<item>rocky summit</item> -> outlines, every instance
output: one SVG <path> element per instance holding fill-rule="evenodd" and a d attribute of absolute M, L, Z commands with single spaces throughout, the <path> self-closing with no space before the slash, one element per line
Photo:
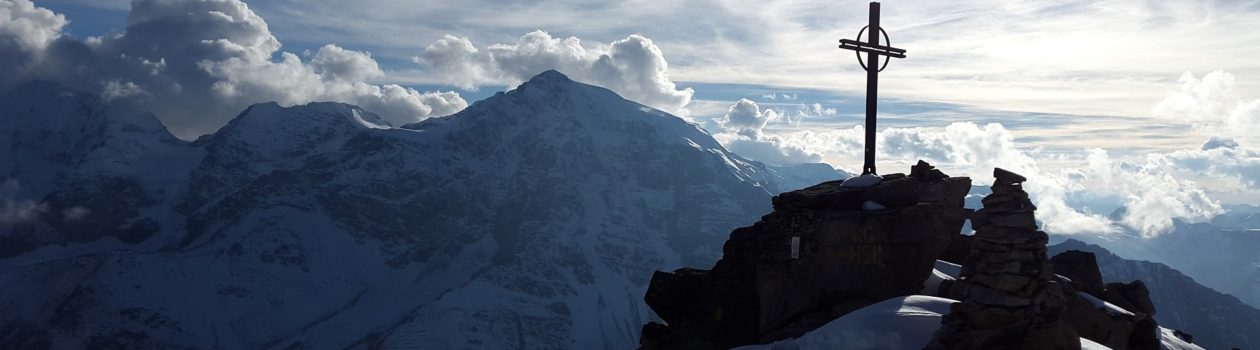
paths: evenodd
<path fill-rule="evenodd" d="M 991 194 L 982 199 L 983 209 L 973 212 L 963 206 L 972 180 L 961 177 L 950 177 L 923 161 L 913 167 L 910 174 L 866 175 L 825 183 L 773 197 L 774 211 L 751 226 L 735 229 L 725 244 L 722 259 L 710 270 L 689 268 L 654 273 L 644 300 L 664 323 L 650 322 L 641 329 L 640 349 L 723 349 L 758 344 L 745 349 L 819 348 L 1032 349 L 1158 349 L 1172 343 L 1174 348 L 1196 349 L 1186 334 L 1157 325 L 1149 291 L 1143 281 L 1104 283 L 1095 254 L 1069 250 L 1049 259 L 1047 249 L 1048 236 L 1036 226 L 1035 207 L 1022 187 L 1026 177 L 998 168 Z M 937 316 L 925 326 L 921 320 L 869 321 L 881 325 L 898 323 L 897 330 L 862 327 L 877 312 Z M 958 231 L 968 219 L 976 234 L 964 235 Z M 923 339 L 901 343 L 901 335 Z"/>
<path fill-rule="evenodd" d="M 970 211 L 963 204 L 972 182 L 968 177 L 949 177 L 923 161 L 913 167 L 910 174 L 866 175 L 843 181 L 832 181 L 773 197 L 774 211 L 751 226 L 735 229 L 723 249 L 723 256 L 711 270 L 685 268 L 669 272 L 655 272 L 644 300 L 666 324 L 652 322 L 643 327 L 640 346 L 645 349 L 721 349 L 796 337 L 849 312 L 892 297 L 916 294 L 932 271 L 935 261 L 957 235 Z"/>

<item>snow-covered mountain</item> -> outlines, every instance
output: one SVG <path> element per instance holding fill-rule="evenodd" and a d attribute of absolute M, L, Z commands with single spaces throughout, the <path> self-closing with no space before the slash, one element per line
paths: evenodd
<path fill-rule="evenodd" d="M 252 106 L 219 131 L 188 144 L 171 137 L 152 117 L 44 82 L 18 87 L 0 100 L 0 150 L 5 220 L 0 225 L 0 286 L 0 302 L 0 344 L 81 348 L 342 348 L 346 347 L 425 348 L 628 348 L 637 344 L 640 326 L 653 317 L 641 300 L 652 270 L 712 264 L 730 230 L 748 224 L 769 210 L 771 194 L 843 176 L 817 168 L 773 169 L 728 152 L 703 130 L 676 117 L 621 98 L 605 89 L 574 82 L 551 70 L 506 93 L 500 93 L 451 116 L 393 128 L 369 112 L 350 105 L 323 102 L 288 108 L 269 103 Z"/>
<path fill-rule="evenodd" d="M 1094 253 L 1104 281 L 1126 283 L 1141 279 L 1150 291 L 1150 298 L 1156 309 L 1155 318 L 1161 327 L 1183 330 L 1193 335 L 1195 343 L 1210 349 L 1251 348 L 1260 347 L 1260 339 L 1255 331 L 1260 329 L 1260 311 L 1243 303 L 1236 297 L 1219 292 L 1200 284 L 1195 280 L 1164 264 L 1146 261 L 1124 259 L 1099 246 L 1076 240 L 1069 240 L 1048 247 L 1049 254 L 1053 255 L 1069 250 L 1080 250 Z"/>
<path fill-rule="evenodd" d="M 171 136 L 151 114 L 109 104 L 95 96 L 71 91 L 53 83 L 36 82 L 23 85 L 0 97 L 0 184 L 0 258 L 40 259 L 44 256 L 59 257 L 68 253 L 60 246 L 71 245 L 74 255 L 117 248 L 111 242 L 125 245 L 143 242 L 162 229 L 158 223 L 170 216 L 169 204 L 175 199 L 172 195 L 185 185 L 188 173 L 201 153 L 198 149 Z M 98 241 L 90 247 L 77 244 Z"/>

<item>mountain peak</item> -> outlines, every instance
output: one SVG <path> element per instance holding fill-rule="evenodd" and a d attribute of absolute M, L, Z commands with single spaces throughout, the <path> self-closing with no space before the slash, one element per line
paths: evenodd
<path fill-rule="evenodd" d="M 530 95 L 542 92 L 547 95 L 564 91 L 571 93 L 582 90 L 577 87 L 586 87 L 591 85 L 581 83 L 573 80 L 562 73 L 554 69 L 539 73 L 520 85 L 514 90 L 525 91 L 533 91 Z"/>
<path fill-rule="evenodd" d="M 534 83 L 557 82 L 561 83 L 566 82 L 572 82 L 572 80 L 568 77 L 562 73 L 554 69 L 550 69 L 536 75 L 530 79 L 527 83 Z"/>

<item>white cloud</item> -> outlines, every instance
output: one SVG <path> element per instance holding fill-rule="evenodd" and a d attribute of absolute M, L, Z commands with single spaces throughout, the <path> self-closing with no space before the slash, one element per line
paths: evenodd
<path fill-rule="evenodd" d="M 780 136 L 762 134 L 755 136 L 727 132 L 713 135 L 715 139 L 721 143 L 729 150 L 746 158 L 774 165 L 790 165 L 806 163 L 817 163 L 822 161 L 821 154 L 813 152 L 807 149 L 791 143 Z"/>
<path fill-rule="evenodd" d="M 769 122 L 778 120 L 782 118 L 781 114 L 770 109 L 763 110 L 753 101 L 746 99 L 740 99 L 728 109 L 728 112 L 718 120 L 719 124 L 728 130 L 735 131 L 742 134 L 755 135 L 759 135 Z"/>
<path fill-rule="evenodd" d="M 537 74 L 550 69 L 558 70 L 575 80 L 606 87 L 629 99 L 666 111 L 684 115 L 693 95 L 691 88 L 679 89 L 669 78 L 668 65 L 661 51 L 650 39 L 636 34 L 605 44 L 586 46 L 577 37 L 557 38 L 539 29 L 526 34 L 513 44 L 491 44 L 480 50 L 467 38 L 448 35 L 428 45 L 420 56 L 413 57 L 414 61 L 425 65 L 454 85 L 468 90 L 488 85 L 516 86 Z"/>
<path fill-rule="evenodd" d="M 1236 79 L 1233 74 L 1220 70 L 1205 74 L 1201 79 L 1188 72 L 1184 73 L 1179 80 L 1179 89 L 1171 92 L 1154 107 L 1153 114 L 1160 117 L 1193 122 L 1211 134 L 1222 134 L 1237 137 L 1255 138 L 1260 135 L 1260 99 L 1246 100 L 1241 96 Z"/>
<path fill-rule="evenodd" d="M 31 1 L 11 0 L 0 1 L 0 37 L 3 37 L 7 44 L 15 44 L 19 48 L 31 51 L 37 51 L 46 48 L 48 44 L 61 35 L 61 30 L 67 23 L 64 16 L 43 8 L 36 7 Z"/>
<path fill-rule="evenodd" d="M 106 83 L 100 96 L 107 101 L 111 101 L 116 99 L 136 96 L 147 95 L 148 93 L 143 89 L 133 82 L 125 81 L 111 80 Z"/>
<path fill-rule="evenodd" d="M 33 3 L 27 0 L 0 0 L 0 92 L 14 85 L 17 79 L 27 77 L 31 65 L 38 60 L 49 44 L 60 36 L 62 28 L 68 23 L 65 17 L 43 8 L 35 7 Z"/>
<path fill-rule="evenodd" d="M 772 109 L 763 109 L 753 101 L 746 99 L 741 99 L 728 108 L 727 113 L 716 120 L 717 126 L 721 128 L 717 133 L 713 134 L 714 138 L 730 150 L 747 158 L 775 165 L 810 163 L 821 162 L 821 154 L 807 151 L 799 145 L 790 143 L 784 138 L 762 132 L 769 123 L 788 119 L 783 114 Z"/>
<path fill-rule="evenodd" d="M 1236 149 L 1239 145 L 1237 141 L 1233 139 L 1229 138 L 1219 137 L 1213 136 L 1200 147 L 1200 149 L 1206 151 L 1219 148 L 1225 148 Z"/>
<path fill-rule="evenodd" d="M 881 74 L 880 95 L 889 98 L 958 103 L 993 110 L 1132 117 L 1146 114 L 1169 80 L 1168 74 L 1197 69 L 1224 69 L 1244 77 L 1260 76 L 1254 57 L 1260 57 L 1260 45 L 1239 44 L 1260 41 L 1260 14 L 1254 1 L 1146 1 L 1114 0 L 1087 1 L 983 0 L 960 2 L 901 0 L 884 3 L 882 15 L 894 45 L 909 50 L 909 58 L 895 61 Z M 484 56 L 486 43 L 509 42 L 523 33 L 538 29 L 607 42 L 634 32 L 649 38 L 669 55 L 671 80 L 683 82 L 744 83 L 861 92 L 864 76 L 852 53 L 836 48 L 836 39 L 851 38 L 867 21 L 865 2 L 712 0 L 603 2 L 597 6 L 575 1 L 511 2 L 476 0 L 416 3 L 396 0 L 363 0 L 347 7 L 342 0 L 276 0 L 251 3 L 287 41 L 353 43 L 372 48 L 376 57 L 400 61 L 416 55 L 415 43 L 434 43 L 447 32 L 477 43 Z M 1260 80 L 1251 80 L 1242 89 L 1260 92 Z M 417 70 L 415 81 L 436 83 Z"/>
<path fill-rule="evenodd" d="M 324 45 L 308 63 L 295 54 L 279 51 L 281 46 L 264 20 L 240 0 L 137 0 L 132 2 L 126 31 L 81 41 L 59 35 L 65 20 L 58 17 L 40 22 L 42 26 L 0 24 L 0 43 L 20 39 L 41 45 L 23 44 L 40 50 L 26 75 L 0 77 L 0 85 L 12 85 L 28 79 L 49 79 L 83 90 L 99 93 L 109 99 L 129 99 L 138 101 L 154 112 L 173 133 L 185 139 L 215 131 L 251 103 L 272 101 L 287 105 L 319 101 L 336 101 L 357 104 L 381 116 L 394 125 L 418 121 L 427 117 L 449 114 L 466 107 L 467 103 L 454 92 L 425 93 L 393 84 L 378 85 L 368 82 L 385 74 L 369 53 L 345 49 L 335 45 Z M 32 8 L 30 0 L 3 0 L 7 7 Z M 50 11 L 36 8 L 37 18 L 47 18 Z M 43 34 L 26 38 L 20 34 L 32 31 Z M 18 31 L 12 28 L 38 27 L 44 29 Z"/>
<path fill-rule="evenodd" d="M 823 107 L 820 103 L 815 103 L 807 105 L 802 104 L 799 110 L 798 114 L 803 115 L 809 115 L 825 117 L 835 116 L 837 114 L 837 110 L 834 108 Z"/>
<path fill-rule="evenodd" d="M 356 82 L 360 82 L 384 76 L 384 72 L 380 68 L 375 60 L 367 53 L 343 49 L 335 45 L 329 44 L 320 48 L 310 63 L 315 73 L 320 75 L 324 80 L 338 80 Z"/>
<path fill-rule="evenodd" d="M 1236 140 L 1226 138 L 1214 137 L 1206 142 L 1198 149 L 1176 151 L 1165 154 L 1152 155 L 1151 161 L 1172 169 L 1177 169 L 1185 173 L 1208 175 L 1218 180 L 1228 180 L 1234 185 L 1224 191 L 1239 189 L 1260 189 L 1260 152 L 1242 147 Z"/>

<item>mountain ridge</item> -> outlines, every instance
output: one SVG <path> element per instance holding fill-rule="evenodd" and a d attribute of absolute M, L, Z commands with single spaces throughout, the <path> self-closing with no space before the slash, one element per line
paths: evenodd
<path fill-rule="evenodd" d="M 548 347 L 622 348 L 638 342 L 638 326 L 653 316 L 639 300 L 651 271 L 657 267 L 711 263 L 726 233 L 766 212 L 779 186 L 765 166 L 730 153 L 699 127 L 674 116 L 622 99 L 608 90 L 574 82 L 555 72 L 478 103 L 463 112 L 398 128 L 381 128 L 370 113 L 349 105 L 320 103 L 287 107 L 272 103 L 254 104 L 217 133 L 176 144 L 175 157 L 143 158 L 115 192 L 66 185 L 92 182 L 66 176 L 50 189 L 30 192 L 31 201 L 56 200 L 47 193 L 80 193 L 66 201 L 85 204 L 88 219 L 106 223 L 142 223 L 147 234 L 130 242 L 97 237 L 84 241 L 48 241 L 0 261 L 0 283 L 35 287 L 0 291 L 1 300 L 25 301 L 0 303 L 0 343 L 42 344 L 59 347 L 340 347 L 364 342 L 386 346 L 457 347 L 510 347 L 525 343 Z M 0 236 L 60 234 L 55 221 L 40 216 L 21 231 L 0 225 Z M 17 182 L 42 174 L 12 173 Z M 75 170 L 92 180 L 95 168 Z M 118 200 L 136 193 L 132 205 Z M 143 134 L 151 141 L 167 134 Z"/>

